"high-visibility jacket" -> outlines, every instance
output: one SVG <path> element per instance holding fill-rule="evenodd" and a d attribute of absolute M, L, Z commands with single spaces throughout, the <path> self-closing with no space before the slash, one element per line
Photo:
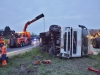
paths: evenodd
<path fill-rule="evenodd" d="M 7 53 L 6 45 L 5 47 L 4 45 L 1 49 L 1 53 L 2 55 Z"/>

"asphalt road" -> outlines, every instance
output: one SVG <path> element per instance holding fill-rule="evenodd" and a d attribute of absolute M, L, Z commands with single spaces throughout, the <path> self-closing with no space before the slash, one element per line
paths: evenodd
<path fill-rule="evenodd" d="M 25 50 L 29 48 L 35 47 L 39 45 L 39 41 L 32 41 L 32 43 L 33 44 L 22 47 L 14 48 L 7 48 L 7 52 L 10 52 L 20 50 Z"/>

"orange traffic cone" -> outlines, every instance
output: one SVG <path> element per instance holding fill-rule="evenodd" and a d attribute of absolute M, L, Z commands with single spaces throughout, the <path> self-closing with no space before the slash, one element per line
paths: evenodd
<path fill-rule="evenodd" d="M 2 62 L 2 66 L 6 66 L 7 64 L 6 60 L 3 60 Z"/>

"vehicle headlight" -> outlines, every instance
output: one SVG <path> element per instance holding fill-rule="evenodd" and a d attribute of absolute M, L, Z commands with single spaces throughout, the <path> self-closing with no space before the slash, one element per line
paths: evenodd
<path fill-rule="evenodd" d="M 35 38 L 34 40 L 36 40 Z"/>

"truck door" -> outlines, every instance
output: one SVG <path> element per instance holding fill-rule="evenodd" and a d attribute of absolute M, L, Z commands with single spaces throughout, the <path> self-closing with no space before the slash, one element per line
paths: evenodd
<path fill-rule="evenodd" d="M 71 57 L 72 55 L 72 41 L 73 43 L 72 39 L 73 41 L 72 37 L 73 33 L 72 35 L 73 30 L 72 27 L 67 27 L 65 28 L 64 39 L 64 50 L 67 54 L 68 57 Z"/>
<path fill-rule="evenodd" d="M 87 55 L 88 55 L 88 39 L 87 34 L 88 36 L 88 30 L 83 28 L 82 31 L 82 54 L 81 52 L 82 56 Z"/>

